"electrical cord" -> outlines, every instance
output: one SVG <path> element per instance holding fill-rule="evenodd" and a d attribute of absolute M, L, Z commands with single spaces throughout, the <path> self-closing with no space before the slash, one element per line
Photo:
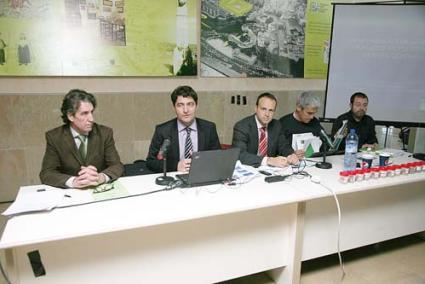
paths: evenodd
<path fill-rule="evenodd" d="M 0 270 L 3 277 L 7 284 L 11 284 L 11 282 L 8 277 L 5 270 L 4 269 L 3 264 L 0 258 Z M 4 230 L 7 222 L 5 222 L 2 227 L 1 229 L 1 233 L 3 233 Z"/>
<path fill-rule="evenodd" d="M 181 180 L 176 180 L 166 187 L 161 189 L 143 193 L 132 195 L 126 196 L 110 199 L 93 201 L 80 204 L 69 205 L 60 207 L 57 208 L 60 208 L 73 207 L 83 205 L 100 202 L 126 198 L 151 194 L 164 191 L 169 191 L 183 184 Z M 0 271 L 7 284 L 11 284 L 11 283 L 5 271 L 2 263 L 0 259 Z M 23 215 L 36 213 L 38 212 L 25 212 L 27 213 L 22 213 L 13 215 L 8 218 L 9 219 L 19 215 Z M 6 222 L 1 229 L 1 232 L 3 232 L 6 224 Z"/>
<path fill-rule="evenodd" d="M 183 182 L 180 180 L 175 180 L 173 181 L 164 188 L 164 190 L 168 191 L 181 186 L 183 185 Z"/>
<path fill-rule="evenodd" d="M 0 261 L 0 269 L 3 277 L 7 284 L 11 284 L 11 283 L 3 267 L 1 260 Z"/>
<path fill-rule="evenodd" d="M 321 186 L 327 190 L 332 194 L 334 199 L 336 203 L 338 214 L 338 221 L 337 240 L 337 252 L 339 260 L 340 268 L 342 273 L 341 277 L 341 281 L 343 280 L 346 274 L 340 248 L 340 244 L 341 226 L 341 211 L 339 202 L 336 194 L 332 189 L 325 185 L 321 183 L 320 184 Z"/>

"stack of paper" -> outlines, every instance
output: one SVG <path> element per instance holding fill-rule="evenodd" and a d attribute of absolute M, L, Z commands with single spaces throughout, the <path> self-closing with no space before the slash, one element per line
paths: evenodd
<path fill-rule="evenodd" d="M 293 134 L 292 143 L 292 148 L 295 150 L 304 150 L 305 152 L 305 157 L 309 157 L 315 152 L 320 152 L 320 148 L 322 144 L 322 142 L 319 137 L 314 136 L 310 131 L 309 133 Z"/>
<path fill-rule="evenodd" d="M 1 214 L 7 216 L 14 215 L 22 213 L 40 211 L 47 211 L 51 210 L 55 207 L 61 202 L 64 197 L 64 193 L 63 189 L 46 186 L 39 186 L 35 187 L 29 187 L 24 190 L 20 190 L 15 201 Z"/>

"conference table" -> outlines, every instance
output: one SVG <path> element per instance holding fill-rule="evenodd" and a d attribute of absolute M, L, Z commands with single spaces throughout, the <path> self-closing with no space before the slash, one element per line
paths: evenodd
<path fill-rule="evenodd" d="M 6 255 L 5 269 L 12 283 L 213 283 L 259 272 L 266 271 L 276 283 L 299 283 L 301 262 L 337 252 L 338 215 L 332 191 L 337 195 L 341 208 L 340 242 L 342 251 L 414 233 L 425 231 L 425 172 L 343 184 L 338 179 L 343 163 L 343 156 L 333 156 L 327 158 L 333 165 L 332 169 L 319 169 L 310 164 L 304 170 L 315 178 L 294 176 L 282 182 L 266 183 L 263 176 L 256 177 L 248 183 L 240 185 L 216 185 L 188 188 L 181 188 L 149 194 L 137 195 L 164 188 L 154 183 L 157 174 L 120 178 L 119 182 L 134 196 L 87 204 L 54 209 L 48 212 L 18 215 L 9 219 L 4 229 L 0 242 L 0 249 L 5 249 Z M 27 254 L 37 250 L 46 275 L 36 277 Z M 394 157 L 394 163 L 413 161 L 407 152 Z M 26 186 L 19 190 L 29 190 L 36 186 Z"/>

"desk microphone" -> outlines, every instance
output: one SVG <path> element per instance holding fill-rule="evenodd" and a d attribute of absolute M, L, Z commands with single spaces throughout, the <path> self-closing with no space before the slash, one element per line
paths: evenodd
<path fill-rule="evenodd" d="M 319 134 L 321 139 L 324 143 L 323 152 L 323 160 L 322 162 L 318 162 L 316 163 L 316 167 L 323 169 L 328 169 L 332 168 L 332 164 L 328 162 L 326 162 L 326 154 L 328 146 L 331 148 L 333 147 L 333 144 L 330 138 L 322 128 Z"/>
<path fill-rule="evenodd" d="M 163 176 L 160 176 L 156 178 L 155 183 L 159 185 L 163 185 L 167 186 L 174 181 L 174 177 L 167 176 L 167 162 L 166 164 L 167 159 L 167 155 L 168 149 L 170 145 L 170 139 L 166 138 L 163 142 L 157 155 L 157 159 L 159 160 L 163 160 Z"/>
<path fill-rule="evenodd" d="M 157 155 L 157 159 L 159 160 L 163 160 L 165 158 L 167 151 L 168 153 L 168 148 L 170 145 L 170 141 L 167 137 L 163 142 Z"/>

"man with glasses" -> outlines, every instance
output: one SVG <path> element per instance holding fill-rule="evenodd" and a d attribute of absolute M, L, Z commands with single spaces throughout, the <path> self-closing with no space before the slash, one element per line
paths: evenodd
<path fill-rule="evenodd" d="M 63 125 L 47 132 L 46 137 L 47 144 L 42 164 L 40 175 L 41 182 L 48 185 L 65 188 L 86 188 L 92 186 L 96 186 L 118 178 L 123 174 L 123 166 L 115 146 L 112 129 L 95 123 L 93 113 L 96 107 L 96 100 L 93 95 L 82 90 L 74 89 L 67 93 L 63 100 L 61 109 L 62 115 Z"/>
<path fill-rule="evenodd" d="M 332 131 L 332 135 L 334 135 L 342 125 L 344 120 L 347 120 L 347 126 L 345 136 L 348 134 L 349 129 L 355 129 L 357 135 L 359 139 L 358 144 L 358 148 L 370 148 L 375 149 L 378 145 L 378 141 L 376 135 L 375 127 L 375 123 L 374 119 L 370 116 L 366 114 L 368 106 L 368 99 L 367 95 L 361 92 L 355 92 L 350 98 L 350 110 L 347 112 L 339 116 L 333 124 Z M 345 137 L 344 141 L 340 144 L 340 148 L 343 149 L 345 148 Z"/>
<path fill-rule="evenodd" d="M 281 127 L 279 122 L 273 118 L 277 103 L 275 96 L 269 93 L 263 93 L 258 96 L 255 108 L 255 114 L 247 117 L 236 123 L 233 129 L 233 137 L 232 146 L 240 149 L 240 161 L 244 164 L 250 165 L 256 167 L 263 165 L 279 167 L 284 167 L 298 162 L 298 158 L 293 153 L 292 149 L 281 132 Z"/>
<path fill-rule="evenodd" d="M 196 117 L 196 113 L 198 106 L 198 94 L 189 86 L 179 86 L 171 93 L 171 99 L 176 116 L 175 118 L 156 126 L 155 132 L 151 141 L 147 158 L 147 167 L 154 172 L 163 172 L 163 158 L 167 159 L 167 171 L 189 172 L 192 152 L 221 149 L 215 123 Z M 161 149 L 165 139 L 169 139 L 169 149 L 164 158 L 163 148 Z"/>

